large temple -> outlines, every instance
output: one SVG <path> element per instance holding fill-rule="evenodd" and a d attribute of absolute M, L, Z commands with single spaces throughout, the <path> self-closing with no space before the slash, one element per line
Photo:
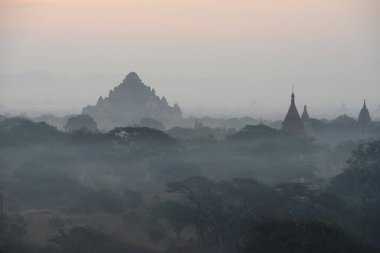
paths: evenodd
<path fill-rule="evenodd" d="M 305 129 L 304 123 L 301 118 L 297 109 L 295 102 L 295 96 L 294 92 L 292 92 L 291 97 L 291 103 L 288 111 L 284 120 L 282 124 L 282 130 L 287 133 L 293 135 L 305 137 L 303 136 L 307 136 Z"/>
<path fill-rule="evenodd" d="M 175 124 L 182 119 L 182 113 L 178 104 L 171 106 L 168 103 L 165 97 L 160 97 L 156 95 L 155 90 L 145 85 L 135 72 L 131 72 L 125 78 L 122 83 L 109 92 L 108 97 L 100 97 L 95 105 L 83 107 L 82 113 L 87 114 L 94 118 L 99 123 L 101 128 L 111 128 L 117 126 L 123 126 L 137 124 L 141 119 L 148 118 L 152 118 L 169 125 Z"/>

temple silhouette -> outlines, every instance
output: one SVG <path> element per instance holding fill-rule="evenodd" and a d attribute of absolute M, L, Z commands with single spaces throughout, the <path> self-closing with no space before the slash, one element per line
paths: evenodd
<path fill-rule="evenodd" d="M 372 121 L 371 118 L 369 111 L 366 104 L 366 100 L 364 100 L 364 103 L 362 108 L 359 114 L 358 121 L 358 123 L 360 128 L 365 129 L 369 127 Z"/>
<path fill-rule="evenodd" d="M 306 104 L 305 106 L 301 117 L 299 113 L 295 101 L 295 96 L 294 91 L 292 91 L 291 98 L 291 103 L 288 111 L 282 124 L 282 131 L 291 135 L 302 137 L 312 136 L 314 133 L 311 119 L 308 112 Z M 365 100 L 362 108 L 357 119 L 357 129 L 361 131 L 362 133 L 370 130 L 372 126 L 372 120 L 368 109 L 366 104 L 366 100 Z M 343 115 L 347 117 L 349 116 Z"/>
<path fill-rule="evenodd" d="M 108 96 L 104 98 L 100 97 L 95 105 L 90 105 L 83 108 L 82 113 L 87 114 L 99 122 L 102 128 L 111 128 L 115 126 L 128 125 L 133 125 L 145 118 L 151 118 L 169 124 L 169 125 L 174 124 L 182 119 L 182 113 L 181 109 L 177 103 L 172 106 L 169 105 L 165 97 L 160 97 L 156 95 L 155 89 L 145 85 L 135 72 L 131 72 L 124 78 L 123 82 L 110 91 Z"/>
<path fill-rule="evenodd" d="M 292 135 L 301 136 L 307 136 L 305 129 L 304 123 L 301 118 L 297 109 L 295 102 L 295 97 L 294 90 L 291 95 L 291 103 L 288 111 L 284 120 L 282 124 L 282 130 L 287 133 Z M 305 114 L 305 118 L 306 116 L 306 115 L 307 111 Z M 308 118 L 308 113 L 307 115 Z"/>

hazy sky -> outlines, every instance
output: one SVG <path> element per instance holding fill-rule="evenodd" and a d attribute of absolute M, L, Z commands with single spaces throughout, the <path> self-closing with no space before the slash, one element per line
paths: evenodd
<path fill-rule="evenodd" d="M 337 106 L 344 101 L 350 106 L 359 106 L 366 97 L 370 106 L 377 107 L 380 103 L 380 0 L 126 0 L 0 0 L 0 74 L 18 74 L 35 70 L 41 70 L 76 78 L 91 73 L 97 73 L 121 77 L 131 71 L 136 71 L 148 85 L 155 87 L 160 95 L 165 95 L 171 103 L 177 100 L 185 107 L 194 107 L 201 103 L 206 106 L 227 107 L 248 105 L 253 98 L 262 106 L 284 107 L 288 105 L 291 86 L 295 85 L 299 103 L 307 103 L 311 106 Z M 80 108 L 84 103 L 94 103 L 99 95 L 105 95 L 114 84 L 111 78 L 87 93 L 83 89 L 69 85 L 37 92 L 35 84 L 10 87 L 0 87 L 0 103 L 12 108 L 24 100 L 29 102 L 23 105 L 41 104 L 41 96 L 60 99 L 59 106 Z M 81 93 L 72 95 L 76 88 Z M 35 96 L 29 94 L 33 89 Z"/>

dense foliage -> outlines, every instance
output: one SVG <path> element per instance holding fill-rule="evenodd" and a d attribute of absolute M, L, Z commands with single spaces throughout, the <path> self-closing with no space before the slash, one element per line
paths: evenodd
<path fill-rule="evenodd" d="M 0 121 L 0 190 L 3 194 L 5 215 L 0 222 L 0 252 L 48 252 L 53 253 L 78 252 L 170 252 L 375 252 L 379 247 L 380 229 L 380 140 L 346 140 L 335 144 L 322 144 L 320 140 L 294 137 L 264 125 L 246 126 L 240 131 L 229 131 L 219 128 L 175 128 L 164 131 L 147 127 L 119 127 L 107 132 L 80 130 L 63 132 L 43 122 L 34 122 L 20 118 L 11 118 Z M 345 124 L 351 124 L 349 119 L 342 117 L 322 131 Z M 317 120 L 314 126 L 323 128 L 325 123 Z"/>

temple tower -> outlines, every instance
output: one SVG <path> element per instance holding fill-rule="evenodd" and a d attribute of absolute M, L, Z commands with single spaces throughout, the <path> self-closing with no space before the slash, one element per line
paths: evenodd
<path fill-rule="evenodd" d="M 359 114 L 358 121 L 358 125 L 359 123 L 360 128 L 368 128 L 371 123 L 371 117 L 366 105 L 366 100 L 364 100 L 364 103 L 362 108 Z"/>
<path fill-rule="evenodd" d="M 304 108 L 301 118 L 304 125 L 305 133 L 306 131 L 307 135 L 312 135 L 313 133 L 312 125 L 311 120 L 308 113 L 307 106 L 308 105 L 304 105 Z"/>
<path fill-rule="evenodd" d="M 300 136 L 305 137 L 306 135 L 304 124 L 300 116 L 295 104 L 295 97 L 294 92 L 292 92 L 291 99 L 291 103 L 288 111 L 284 120 L 282 124 L 282 129 L 283 131 L 292 135 Z"/>

